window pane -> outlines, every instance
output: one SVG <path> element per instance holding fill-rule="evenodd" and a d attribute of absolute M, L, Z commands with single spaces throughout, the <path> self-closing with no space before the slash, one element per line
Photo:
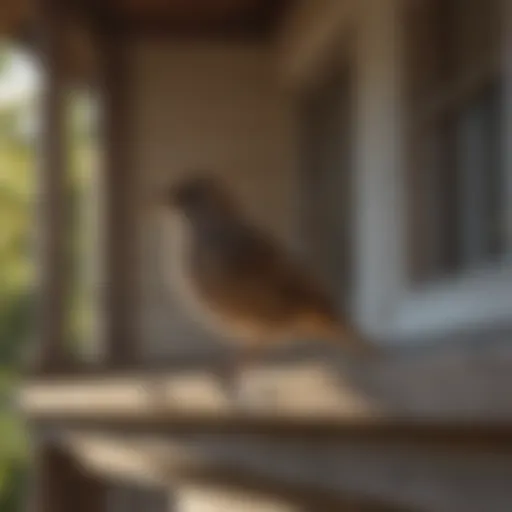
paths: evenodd
<path fill-rule="evenodd" d="M 412 272 L 416 280 L 432 280 L 494 262 L 504 254 L 504 172 L 501 142 L 502 134 L 502 91 L 499 64 L 501 30 L 500 32 L 499 0 L 427 0 L 414 13 L 411 35 L 411 132 L 410 136 L 412 177 L 410 181 L 411 240 Z"/>
<path fill-rule="evenodd" d="M 459 115 L 457 165 L 460 182 L 459 194 L 460 198 L 459 224 L 458 230 L 461 234 L 461 266 L 470 267 L 491 261 L 496 257 L 501 255 L 504 248 L 503 225 L 504 206 L 501 195 L 504 185 L 500 142 L 501 138 L 501 92 L 498 84 L 492 84 L 479 93 Z"/>

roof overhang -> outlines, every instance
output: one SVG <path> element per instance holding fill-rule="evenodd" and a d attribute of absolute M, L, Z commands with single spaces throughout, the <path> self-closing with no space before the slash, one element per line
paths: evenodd
<path fill-rule="evenodd" d="M 210 35 L 223 36 L 240 35 L 263 36 L 271 33 L 278 24 L 285 9 L 293 0 L 46 0 L 62 4 L 62 8 L 77 11 L 101 23 L 107 28 L 133 33 L 176 35 Z M 0 28 L 3 34 L 18 36 L 35 25 L 35 0 L 3 0 L 0 6 Z"/>

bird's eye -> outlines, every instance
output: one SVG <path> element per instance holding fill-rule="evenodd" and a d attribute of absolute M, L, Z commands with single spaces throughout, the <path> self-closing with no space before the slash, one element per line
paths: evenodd
<path fill-rule="evenodd" d="M 203 177 L 199 178 L 195 178 L 176 184 L 171 188 L 170 197 L 170 201 L 173 206 L 180 208 L 196 208 L 208 204 L 216 194 L 217 189 L 216 184 L 210 177 Z"/>

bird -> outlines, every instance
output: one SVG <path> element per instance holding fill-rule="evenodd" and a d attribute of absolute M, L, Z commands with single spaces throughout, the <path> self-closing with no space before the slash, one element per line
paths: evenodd
<path fill-rule="evenodd" d="M 230 375 L 234 379 L 265 350 L 295 339 L 315 339 L 335 342 L 346 351 L 360 355 L 372 354 L 376 349 L 375 344 L 369 343 L 349 319 L 338 311 L 334 300 L 313 276 L 312 272 L 276 238 L 253 221 L 224 181 L 210 172 L 196 171 L 166 187 L 163 201 L 165 208 L 172 212 L 175 222 L 174 283 L 189 312 L 208 328 L 236 346 L 238 357 Z"/>

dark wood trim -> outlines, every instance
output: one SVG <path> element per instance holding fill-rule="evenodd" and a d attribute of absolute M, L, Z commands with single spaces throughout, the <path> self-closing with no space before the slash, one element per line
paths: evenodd
<path fill-rule="evenodd" d="M 35 452 L 35 465 L 33 469 L 33 479 L 28 503 L 30 512 L 107 512 L 107 486 L 93 476 L 86 473 L 77 460 L 72 457 L 60 447 L 49 443 L 41 442 Z"/>
<path fill-rule="evenodd" d="M 241 14 L 213 21 L 209 20 L 201 21 L 194 18 L 183 20 L 170 16 L 157 18 L 153 16 L 141 17 L 126 16 L 118 17 L 118 24 L 121 31 L 131 36 L 199 39 L 259 40 L 271 37 L 275 34 L 291 3 L 289 0 L 266 0 L 254 5 L 253 9 Z"/>
<path fill-rule="evenodd" d="M 512 150 L 510 142 L 512 134 L 512 3 L 507 0 L 501 0 L 503 15 L 502 19 L 503 41 L 503 49 L 501 56 L 504 78 L 504 121 L 503 140 L 502 144 L 504 151 L 506 181 L 504 189 L 504 198 L 506 210 L 505 216 L 506 228 L 506 242 L 509 252 L 512 248 L 512 201 L 509 200 L 512 195 Z"/>
<path fill-rule="evenodd" d="M 147 40 L 182 41 L 215 41 L 238 42 L 261 42 L 267 40 L 273 33 L 269 30 L 261 30 L 260 28 L 245 24 L 231 25 L 221 24 L 204 26 L 196 24 L 191 25 L 187 24 L 179 23 L 164 18 L 159 20 L 155 19 L 143 20 L 124 20 L 116 25 L 117 29 L 126 38 L 134 40 L 142 39 Z"/>
<path fill-rule="evenodd" d="M 510 510 L 512 494 L 506 484 L 512 473 L 510 442 L 504 447 L 500 443 L 483 445 L 453 442 L 449 438 L 439 444 L 418 442 L 400 432 L 394 437 L 374 437 L 369 431 L 362 437 L 346 435 L 330 438 L 287 435 L 271 437 L 254 432 L 249 435 L 242 431 L 232 435 L 220 435 L 206 431 L 198 434 L 162 437 L 147 434 L 131 436 L 126 431 L 88 432 L 81 429 L 61 433 L 63 442 L 91 471 L 108 479 L 116 479 L 128 483 L 175 488 L 185 501 L 189 495 L 193 499 L 195 490 L 201 492 L 203 499 L 225 496 L 228 502 L 242 492 L 256 504 L 261 499 L 270 505 L 276 499 L 284 505 L 309 505 L 304 510 L 345 510 L 334 505 L 352 497 L 357 510 L 380 510 L 379 505 L 386 511 L 401 503 L 406 510 L 469 510 L 474 499 L 481 505 L 487 503 L 500 504 L 502 510 Z M 364 509 L 365 497 L 374 499 L 366 504 L 377 508 Z"/>
<path fill-rule="evenodd" d="M 197 443 L 184 439 L 158 440 L 156 447 L 153 440 L 144 440 L 80 433 L 66 437 L 66 444 L 91 471 L 106 479 L 122 482 L 128 487 L 138 484 L 161 489 L 172 488 L 176 494 L 186 502 L 189 488 L 200 490 L 206 497 L 210 492 L 216 496 L 223 495 L 229 501 L 243 493 L 256 502 L 287 504 L 293 509 L 307 512 L 349 510 L 384 512 L 412 510 L 399 506 L 389 495 L 382 498 L 366 496 L 360 491 L 347 492 L 345 488 L 334 489 L 327 485 L 323 486 L 307 478 L 291 479 L 285 474 L 271 470 L 272 458 L 270 454 L 275 453 L 275 445 L 263 446 L 253 439 L 247 439 L 246 455 L 257 450 L 269 464 L 265 469 L 252 467 L 247 461 L 233 453 L 230 439 L 225 439 L 222 450 L 218 450 L 218 440 L 197 439 Z M 122 455 L 114 460 L 108 458 L 109 450 Z M 235 456 L 228 463 L 225 456 L 229 453 Z M 280 461 L 289 456 L 286 450 Z M 211 450 L 212 444 L 217 446 L 217 450 Z"/>
<path fill-rule="evenodd" d="M 64 17 L 51 0 L 40 1 L 39 17 L 40 21 L 40 58 L 44 72 L 44 80 L 42 100 L 42 121 L 40 165 L 38 198 L 39 202 L 37 215 L 39 242 L 39 306 L 38 310 L 39 358 L 36 364 L 46 367 L 59 367 L 65 358 L 64 347 L 66 276 L 65 270 L 67 266 L 65 213 L 66 205 L 66 169 L 67 163 L 65 142 L 65 77 L 66 45 L 64 31 Z"/>
<path fill-rule="evenodd" d="M 354 440 L 392 440 L 436 445 L 485 447 L 498 446 L 503 450 L 512 451 L 512 419 L 508 417 L 490 419 L 476 412 L 470 417 L 459 418 L 454 414 L 422 414 L 393 413 L 377 414 L 371 411 L 354 411 L 349 404 L 333 405 L 321 410 L 310 404 L 318 397 L 332 393 L 328 386 L 318 385 L 309 390 L 309 394 L 303 389 L 300 396 L 288 395 L 286 403 L 260 405 L 258 409 L 246 410 L 222 395 L 214 379 L 209 380 L 206 375 L 187 375 L 163 379 L 152 374 L 145 378 L 140 375 L 125 376 L 117 379 L 102 378 L 62 381 L 43 381 L 26 384 L 19 391 L 19 405 L 29 422 L 36 425 L 103 432 L 164 435 L 191 433 L 246 434 L 278 438 L 310 438 L 317 439 L 350 438 Z M 290 380 L 296 381 L 296 375 L 288 377 L 288 389 Z"/>
<path fill-rule="evenodd" d="M 501 453 L 512 453 L 512 421 L 495 422 L 455 420 L 412 420 L 400 417 L 385 419 L 356 419 L 344 418 L 336 421 L 319 418 L 304 419 L 268 417 L 239 413 L 237 417 L 167 414 L 156 413 L 152 415 L 134 414 L 128 418 L 123 415 L 106 415 L 95 418 L 85 415 L 41 415 L 32 417 L 32 423 L 41 428 L 56 428 L 62 431 L 97 432 L 107 435 L 149 435 L 170 438 L 183 435 L 191 435 L 252 436 L 269 441 L 301 441 L 305 442 L 330 443 L 337 440 L 349 440 L 354 443 L 374 442 L 379 443 L 399 442 L 408 445 L 427 447 L 431 450 L 441 450 L 445 453 L 462 450 L 466 453 L 497 450 Z"/>
<path fill-rule="evenodd" d="M 131 153 L 130 130 L 129 66 L 128 45 L 127 41 L 117 33 L 103 32 L 98 34 L 100 64 L 99 69 L 100 92 L 102 99 L 103 144 L 104 166 L 102 180 L 102 194 L 105 200 L 105 216 L 103 223 L 105 228 L 104 249 L 104 332 L 106 347 L 106 359 L 105 364 L 111 367 L 121 367 L 132 363 L 136 358 L 136 302 L 137 298 L 136 259 L 136 229 L 137 223 L 135 179 Z"/>
<path fill-rule="evenodd" d="M 228 13 L 213 19 L 201 17 L 201 12 L 194 12 L 189 15 L 173 15 L 172 13 L 144 11 L 139 15 L 123 10 L 121 6 L 108 1 L 98 0 L 72 0 L 73 8 L 84 12 L 111 33 L 115 32 L 121 33 L 126 37 L 151 37 L 209 39 L 234 39 L 261 39 L 272 35 L 276 30 L 292 2 L 288 0 L 260 0 L 242 12 Z"/>

